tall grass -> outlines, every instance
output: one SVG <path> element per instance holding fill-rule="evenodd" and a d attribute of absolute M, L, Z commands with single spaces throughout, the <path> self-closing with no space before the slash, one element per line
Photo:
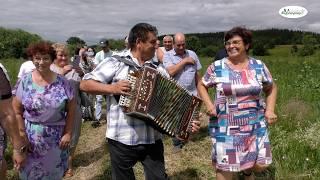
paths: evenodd
<path fill-rule="evenodd" d="M 19 70 L 20 65 L 25 61 L 18 59 L 0 59 L 0 63 L 4 65 L 4 66 L 8 72 L 9 76 L 10 76 L 11 84 L 15 84 L 17 79 L 17 77 Z"/>

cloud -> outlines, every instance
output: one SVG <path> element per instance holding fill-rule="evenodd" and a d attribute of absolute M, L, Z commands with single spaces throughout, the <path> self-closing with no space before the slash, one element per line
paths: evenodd
<path fill-rule="evenodd" d="M 160 1 L 154 0 L 143 1 L 139 0 L 106 1 L 96 0 L 70 0 L 66 1 L 60 0 L 35 0 L 31 1 L 17 0 L 11 0 L 9 1 L 1 2 L 0 11 L 0 25 L 7 28 L 19 28 L 39 35 L 48 40 L 64 42 L 71 36 L 77 36 L 83 39 L 89 44 L 95 44 L 101 37 L 110 38 L 123 38 L 128 32 L 133 25 L 139 22 L 147 22 L 157 27 L 160 34 L 172 34 L 176 32 L 192 33 L 225 31 L 237 25 L 244 25 L 249 28 L 257 29 L 272 28 L 284 28 L 317 32 L 320 33 L 320 29 L 318 21 L 320 4 L 317 0 L 280 0 L 258 1 L 254 0 L 240 1 L 231 0 L 227 1 L 223 0 L 188 0 L 180 1 L 164 0 Z M 299 19 L 288 19 L 281 17 L 278 13 L 280 8 L 289 5 L 297 5 L 305 7 L 308 11 L 308 15 Z"/>

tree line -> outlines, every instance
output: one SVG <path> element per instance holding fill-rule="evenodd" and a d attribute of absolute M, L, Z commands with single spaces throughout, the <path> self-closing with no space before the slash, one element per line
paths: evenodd
<path fill-rule="evenodd" d="M 320 34 L 311 32 L 307 32 L 295 30 L 281 29 L 267 29 L 265 30 L 253 30 L 253 45 L 252 54 L 254 55 L 261 56 L 268 55 L 268 49 L 272 48 L 276 45 L 291 45 L 291 53 L 294 55 L 305 56 L 312 55 L 317 48 L 319 48 L 320 40 Z M 7 58 L 15 58 L 26 57 L 25 50 L 30 43 L 42 40 L 42 39 L 39 35 L 30 33 L 20 29 L 8 29 L 0 27 L 0 59 Z M 216 52 L 224 46 L 223 43 L 224 32 L 215 32 L 213 33 L 196 33 L 186 34 L 187 48 L 195 51 L 199 56 L 214 57 Z M 78 37 L 73 36 L 66 40 L 71 54 L 73 54 L 76 48 L 86 45 L 85 41 Z M 110 39 L 110 43 L 111 49 L 120 50 L 124 48 L 124 39 Z M 98 46 L 93 45 L 92 47 L 99 51 Z M 164 35 L 158 36 L 161 41 Z"/>

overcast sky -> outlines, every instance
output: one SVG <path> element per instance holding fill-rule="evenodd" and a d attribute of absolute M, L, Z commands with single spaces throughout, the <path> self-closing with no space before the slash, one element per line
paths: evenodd
<path fill-rule="evenodd" d="M 147 22 L 157 27 L 160 35 L 169 34 L 173 34 L 177 32 L 191 33 L 212 32 L 225 31 L 235 26 L 242 25 L 252 29 L 281 28 L 309 31 L 320 33 L 320 0 L 247 0 L 243 1 L 239 0 L 175 0 L 118 0 L 114 1 L 106 0 L 0 0 L 0 26 L 7 28 L 19 28 L 39 35 L 47 40 L 61 42 L 65 42 L 69 37 L 74 36 L 80 37 L 90 45 L 95 43 L 101 38 L 112 38 L 116 39 L 123 38 L 134 24 L 141 22 Z M 285 18 L 279 15 L 279 9 L 290 5 L 301 6 L 307 9 L 308 13 L 305 17 L 294 19 Z"/>

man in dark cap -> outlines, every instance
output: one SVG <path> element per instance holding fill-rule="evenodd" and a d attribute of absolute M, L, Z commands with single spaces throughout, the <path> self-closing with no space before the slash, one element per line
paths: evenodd
<path fill-rule="evenodd" d="M 96 66 L 105 59 L 105 58 L 110 57 L 114 54 L 113 53 L 110 49 L 109 42 L 107 39 L 102 39 L 100 40 L 98 45 L 101 47 L 101 51 L 100 51 L 95 55 L 94 62 L 95 66 Z"/>

